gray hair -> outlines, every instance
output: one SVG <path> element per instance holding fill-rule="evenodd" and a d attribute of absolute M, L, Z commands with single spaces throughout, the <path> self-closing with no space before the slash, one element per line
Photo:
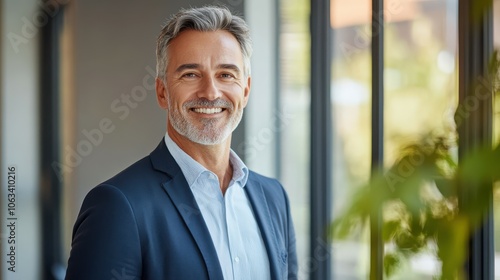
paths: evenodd
<path fill-rule="evenodd" d="M 250 59 L 252 52 L 250 33 L 248 26 L 242 18 L 231 13 L 226 7 L 206 6 L 206 7 L 186 9 L 181 10 L 170 18 L 162 29 L 158 37 L 156 53 L 157 59 L 157 77 L 164 80 L 168 62 L 167 49 L 171 40 L 177 37 L 183 30 L 193 30 L 206 32 L 211 31 L 225 30 L 231 33 L 235 37 L 239 44 L 243 55 L 244 71 L 245 76 L 250 76 Z"/>

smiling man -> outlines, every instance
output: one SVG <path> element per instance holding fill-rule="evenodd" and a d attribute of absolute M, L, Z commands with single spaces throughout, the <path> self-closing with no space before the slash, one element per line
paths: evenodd
<path fill-rule="evenodd" d="M 232 133 L 239 123 L 250 94 L 250 67 L 251 45 L 248 28 L 244 21 L 225 8 L 204 7 L 180 11 L 170 19 L 160 33 L 157 43 L 157 71 L 156 88 L 158 103 L 168 113 L 165 138 L 152 153 L 89 192 L 84 201 L 73 231 L 73 238 L 66 279 L 254 279 L 297 279 L 297 263 L 294 232 L 287 195 L 279 182 L 252 172 L 230 148 Z"/>

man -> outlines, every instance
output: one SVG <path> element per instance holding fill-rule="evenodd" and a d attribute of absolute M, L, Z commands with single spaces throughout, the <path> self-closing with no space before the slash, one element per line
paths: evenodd
<path fill-rule="evenodd" d="M 157 70 L 156 89 L 159 106 L 167 111 L 167 133 L 156 149 L 149 155 L 89 192 L 84 201 L 73 231 L 73 238 L 66 279 L 256 279 L 297 279 L 297 265 L 294 232 L 287 195 L 278 181 L 251 172 L 230 148 L 231 134 L 240 121 L 250 93 L 250 61 L 251 49 L 249 31 L 244 21 L 224 8 L 205 7 L 195 9 L 183 10 L 173 16 L 162 30 L 157 43 Z"/>

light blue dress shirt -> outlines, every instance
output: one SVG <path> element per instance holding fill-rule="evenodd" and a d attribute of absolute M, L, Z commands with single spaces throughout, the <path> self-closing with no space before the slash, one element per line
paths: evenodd
<path fill-rule="evenodd" d="M 181 169 L 192 191 L 209 231 L 216 250 L 223 275 L 225 280 L 265 280 L 270 279 L 270 270 L 269 261 L 264 242 L 253 212 L 252 208 L 244 189 L 249 173 L 248 169 L 234 151 L 230 151 L 230 162 L 233 168 L 233 176 L 223 197 L 217 175 L 207 169 L 188 155 L 169 137 L 167 132 L 165 139 L 166 146 Z"/>

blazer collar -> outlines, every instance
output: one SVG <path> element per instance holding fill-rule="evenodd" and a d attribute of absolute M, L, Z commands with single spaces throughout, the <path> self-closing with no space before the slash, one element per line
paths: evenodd
<path fill-rule="evenodd" d="M 150 155 L 151 161 L 154 169 L 165 173 L 170 176 L 167 181 L 162 183 L 162 186 L 178 211 L 196 243 L 204 259 L 210 279 L 223 279 L 223 276 L 218 257 L 209 232 L 197 203 L 181 170 L 166 147 L 164 139 L 162 140 L 156 149 Z"/>
<path fill-rule="evenodd" d="M 150 158 L 154 169 L 165 173 L 171 177 L 175 177 L 178 173 L 183 174 L 180 168 L 171 155 L 167 148 L 165 144 L 165 139 L 164 141 L 163 137 L 158 146 L 150 154 Z"/>

